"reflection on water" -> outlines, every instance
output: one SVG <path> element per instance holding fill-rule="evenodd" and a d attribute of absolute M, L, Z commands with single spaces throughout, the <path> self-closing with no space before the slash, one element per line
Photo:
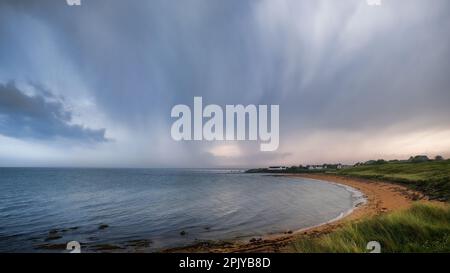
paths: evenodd
<path fill-rule="evenodd" d="M 239 173 L 235 171 L 213 170 L 133 169 L 61 169 L 39 168 L 0 168 L 0 252 L 45 251 L 58 251 L 65 248 L 66 243 L 73 240 L 81 242 L 84 248 L 91 251 L 136 248 L 152 251 L 168 247 L 188 245 L 200 240 L 214 240 L 244 238 L 299 229 L 319 224 L 334 219 L 354 206 L 355 194 L 341 186 L 313 180 Z"/>

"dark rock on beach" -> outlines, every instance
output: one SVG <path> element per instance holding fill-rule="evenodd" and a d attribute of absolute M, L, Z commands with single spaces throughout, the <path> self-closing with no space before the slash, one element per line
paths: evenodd
<path fill-rule="evenodd" d="M 257 243 L 262 241 L 262 238 L 252 238 L 248 241 L 251 243 Z"/>
<path fill-rule="evenodd" d="M 116 245 L 108 244 L 102 244 L 98 245 L 95 245 L 91 248 L 97 251 L 107 251 L 118 250 L 122 250 L 125 248 Z"/>
<path fill-rule="evenodd" d="M 49 235 L 45 240 L 45 241 L 49 241 L 61 239 L 62 237 L 61 235 L 53 234 L 54 235 Z"/>
<path fill-rule="evenodd" d="M 49 235 L 53 235 L 58 233 L 58 230 L 57 229 L 53 229 L 49 231 Z"/>
<path fill-rule="evenodd" d="M 39 250 L 65 250 L 66 248 L 66 244 L 40 244 L 42 245 L 37 245 L 35 248 Z"/>
<path fill-rule="evenodd" d="M 100 224 L 98 228 L 99 230 L 103 230 L 109 227 L 109 225 L 105 224 Z"/>
<path fill-rule="evenodd" d="M 142 239 L 138 240 L 132 240 L 127 242 L 126 245 L 128 247 L 146 248 L 150 246 L 153 242 L 153 241 L 145 239 Z"/>
<path fill-rule="evenodd" d="M 48 232 L 48 236 L 45 239 L 45 241 L 50 241 L 60 239 L 63 237 L 59 234 L 59 230 L 55 229 L 53 229 Z"/>

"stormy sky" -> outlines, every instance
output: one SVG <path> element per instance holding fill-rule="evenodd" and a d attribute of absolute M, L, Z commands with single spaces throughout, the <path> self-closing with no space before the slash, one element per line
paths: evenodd
<path fill-rule="evenodd" d="M 173 167 L 247 167 L 280 164 L 310 164 L 326 162 L 350 163 L 380 158 L 406 158 L 414 154 L 450 156 L 450 2 L 446 0 L 382 0 L 382 6 L 368 6 L 365 0 L 326 1 L 316 0 L 186 0 L 126 0 L 82 0 L 82 6 L 68 6 L 65 0 L 0 0 L 0 166 Z M 175 104 L 193 105 L 193 96 L 202 96 L 205 104 L 275 104 L 280 105 L 280 146 L 276 152 L 261 152 L 257 141 L 207 142 L 203 141 L 177 142 L 171 138 L 170 128 L 174 120 L 169 114 Z"/>

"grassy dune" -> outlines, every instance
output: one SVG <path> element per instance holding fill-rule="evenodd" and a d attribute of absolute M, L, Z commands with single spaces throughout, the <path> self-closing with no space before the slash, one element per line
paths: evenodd
<path fill-rule="evenodd" d="M 431 161 L 418 163 L 404 162 L 393 162 L 381 164 L 365 165 L 340 170 L 336 173 L 342 175 L 373 179 L 378 179 L 401 183 L 411 188 L 422 192 L 434 199 L 438 199 L 444 201 L 450 201 L 450 160 L 446 160 L 444 161 Z"/>
<path fill-rule="evenodd" d="M 336 253 L 361 252 L 368 252 L 365 247 L 369 241 L 378 241 L 382 246 L 381 252 L 450 252 L 450 206 L 444 206 L 428 205 L 417 203 L 411 208 L 405 211 L 400 211 L 359 221 L 355 223 L 350 223 L 339 229 L 329 234 L 314 238 L 300 238 L 291 245 L 295 252 L 311 252 L 315 253 L 328 252 Z"/>

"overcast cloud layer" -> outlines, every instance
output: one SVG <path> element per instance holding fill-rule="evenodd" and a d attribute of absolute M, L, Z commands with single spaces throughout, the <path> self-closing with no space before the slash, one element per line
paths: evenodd
<path fill-rule="evenodd" d="M 353 162 L 375 158 L 403 158 L 413 154 L 450 155 L 450 2 L 446 0 L 384 0 L 381 7 L 369 7 L 364 0 L 327 1 L 299 0 L 221 1 L 217 0 L 159 1 L 84 0 L 81 7 L 68 7 L 64 0 L 32 1 L 0 0 L 0 166 L 208 167 L 219 166 L 257 166 L 271 164 L 303 164 L 329 162 Z M 275 152 L 260 152 L 257 142 L 174 142 L 170 135 L 170 109 L 177 103 L 192 105 L 194 96 L 202 96 L 205 104 L 280 104 L 280 148 Z"/>

